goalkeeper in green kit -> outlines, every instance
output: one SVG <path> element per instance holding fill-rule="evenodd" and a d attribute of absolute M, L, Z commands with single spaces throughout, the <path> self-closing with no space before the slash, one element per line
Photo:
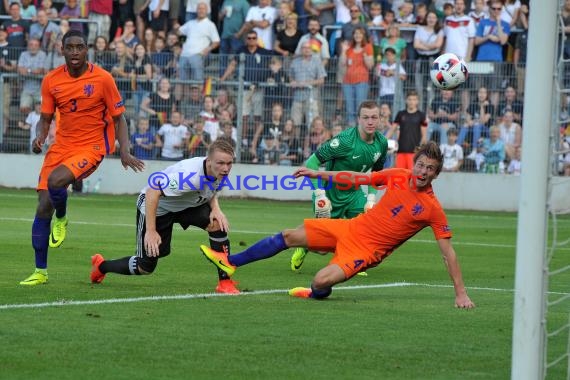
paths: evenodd
<path fill-rule="evenodd" d="M 373 101 L 366 100 L 360 104 L 358 112 L 358 126 L 349 128 L 320 146 L 315 153 L 310 156 L 305 164 L 307 168 L 317 170 L 324 165 L 327 171 L 355 171 L 364 173 L 370 171 L 382 171 L 387 153 L 387 140 L 378 129 L 380 121 L 380 110 L 378 105 Z M 368 186 L 368 195 L 357 186 L 337 188 L 335 184 L 325 182 L 319 183 L 316 178 L 311 181 L 315 189 L 313 193 L 313 205 L 316 218 L 352 218 L 373 207 L 376 202 L 376 189 L 372 186 Z M 308 250 L 304 248 L 296 248 L 291 259 L 291 269 L 296 272 L 301 268 Z"/>

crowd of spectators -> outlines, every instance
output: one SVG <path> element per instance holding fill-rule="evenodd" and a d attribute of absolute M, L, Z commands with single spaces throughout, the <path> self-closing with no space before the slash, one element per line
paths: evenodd
<path fill-rule="evenodd" d="M 496 171 L 509 172 L 510 163 L 520 158 L 522 103 L 529 6 L 526 0 L 371 0 L 124 0 L 120 1 L 104 0 L 24 0 L 0 3 L 0 13 L 7 15 L 0 24 L 0 72 L 21 74 L 19 79 L 4 79 L 3 133 L 7 132 L 13 113 L 10 108 L 16 97 L 21 114 L 15 127 L 34 129 L 24 121 L 38 103 L 41 75 L 63 63 L 60 38 L 69 29 L 80 29 L 88 35 L 90 61 L 108 70 L 116 79 L 120 90 L 131 109 L 134 153 L 145 159 L 177 159 L 203 153 L 216 138 L 225 138 L 241 148 L 241 161 L 281 165 L 302 163 L 322 142 L 356 122 L 356 110 L 361 101 L 371 98 L 382 104 L 384 122 L 380 129 L 386 133 L 392 124 L 391 115 L 405 109 L 404 94 L 414 89 L 427 119 L 427 138 L 438 141 L 457 162 L 446 165 L 446 170 L 494 171 L 489 152 L 496 147 L 495 136 L 502 143 L 504 151 L 496 167 Z M 467 86 L 454 92 L 431 90 L 428 73 L 431 61 L 442 52 L 453 52 L 470 63 L 471 75 Z M 570 34 L 570 1 L 566 1 L 562 16 Z M 563 54 L 570 56 L 570 48 L 564 46 Z M 239 140 L 236 126 L 241 126 Z"/>

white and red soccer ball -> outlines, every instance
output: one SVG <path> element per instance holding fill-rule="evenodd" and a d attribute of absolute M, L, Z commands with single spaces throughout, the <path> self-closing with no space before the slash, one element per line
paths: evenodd
<path fill-rule="evenodd" d="M 465 82 L 468 76 L 468 70 L 465 62 L 452 53 L 446 53 L 437 57 L 432 64 L 430 71 L 430 76 L 433 83 L 437 88 L 444 90 L 452 90 L 458 87 Z"/>

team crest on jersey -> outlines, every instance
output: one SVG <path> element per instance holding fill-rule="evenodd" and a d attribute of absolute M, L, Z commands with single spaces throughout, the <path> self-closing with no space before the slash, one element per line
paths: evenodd
<path fill-rule="evenodd" d="M 178 182 L 174 179 L 170 179 L 168 185 L 170 189 L 171 190 L 176 191 L 178 187 Z"/>
<path fill-rule="evenodd" d="M 419 215 L 420 214 L 424 211 L 424 207 L 419 203 L 416 203 L 412 208 L 412 215 L 415 216 Z"/>
<path fill-rule="evenodd" d="M 94 92 L 94 85 L 92 84 L 87 84 L 85 85 L 84 86 L 84 95 L 87 95 L 85 96 L 90 97 Z"/>
<path fill-rule="evenodd" d="M 380 152 L 375 152 L 377 153 L 374 153 L 373 157 L 373 161 L 375 162 L 380 158 L 381 154 Z"/>
<path fill-rule="evenodd" d="M 340 143 L 339 142 L 338 138 L 333 138 L 335 139 L 331 140 L 330 146 L 331 148 L 335 148 L 339 146 Z"/>

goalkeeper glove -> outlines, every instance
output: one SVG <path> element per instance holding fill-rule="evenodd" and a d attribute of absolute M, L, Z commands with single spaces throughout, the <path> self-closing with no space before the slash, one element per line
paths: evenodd
<path fill-rule="evenodd" d="M 325 191 L 321 189 L 316 189 L 313 194 L 314 198 L 315 218 L 330 218 L 331 214 L 332 206 L 330 201 L 327 197 Z"/>
<path fill-rule="evenodd" d="M 367 201 L 364 207 L 364 212 L 366 212 L 373 208 L 376 203 L 376 195 L 374 194 L 368 194 L 367 197 Z"/>

